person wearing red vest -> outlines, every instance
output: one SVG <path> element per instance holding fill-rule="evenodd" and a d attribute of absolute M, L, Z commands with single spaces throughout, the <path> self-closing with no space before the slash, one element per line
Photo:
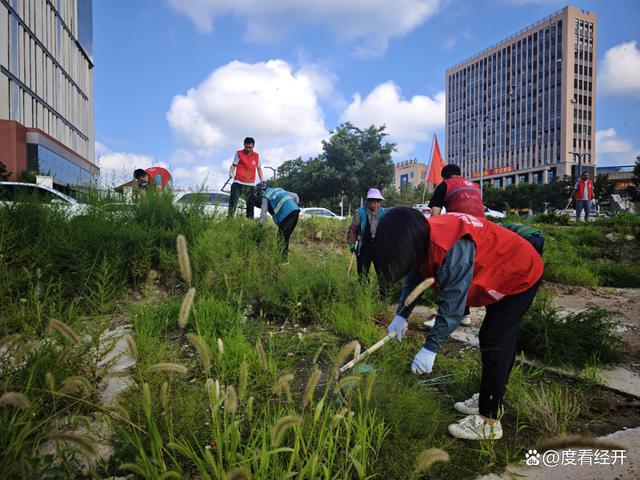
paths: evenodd
<path fill-rule="evenodd" d="M 576 209 L 576 221 L 580 221 L 581 210 L 584 209 L 584 217 L 585 221 L 588 221 L 590 212 L 590 205 L 593 198 L 593 182 L 589 177 L 589 173 L 586 171 L 582 174 L 581 178 L 576 181 L 574 188 L 574 194 Z"/>
<path fill-rule="evenodd" d="M 233 177 L 228 214 L 233 216 L 237 207 L 238 200 L 241 194 L 246 190 L 246 215 L 249 219 L 254 217 L 254 187 L 256 183 L 256 171 L 261 183 L 263 180 L 263 176 L 258 153 L 254 151 L 255 141 L 251 136 L 244 139 L 244 149 L 238 150 L 235 154 L 234 159 L 229 171 L 229 176 Z"/>
<path fill-rule="evenodd" d="M 483 203 L 480 189 L 478 185 L 462 177 L 460 167 L 453 164 L 449 164 L 442 168 L 441 175 L 444 180 L 436 188 L 428 206 L 432 209 L 431 216 L 441 215 L 443 207 L 448 212 L 454 212 L 465 213 L 480 217 L 485 217 Z M 468 306 L 465 310 L 461 325 L 466 326 L 471 325 L 470 314 Z"/>
<path fill-rule="evenodd" d="M 441 214 L 444 207 L 447 212 L 454 212 L 465 213 L 480 217 L 484 217 L 484 210 L 480 188 L 477 184 L 462 177 L 459 166 L 452 164 L 444 166 L 441 172 L 443 180 L 436 188 L 428 206 L 432 209 L 431 213 L 432 217 Z"/>
<path fill-rule="evenodd" d="M 149 185 L 151 185 L 160 190 L 172 187 L 172 177 L 169 171 L 162 167 L 155 166 L 145 169 L 134 169 L 134 179 L 137 184 L 138 189 L 143 191 L 147 190 Z"/>
<path fill-rule="evenodd" d="M 455 437 L 465 439 L 502 438 L 502 428 L 499 418 L 506 386 L 516 355 L 518 330 L 522 318 L 533 301 L 540 283 L 544 267 L 540 256 L 530 243 L 515 233 L 483 218 L 460 213 L 450 213 L 426 219 L 415 209 L 400 207 L 389 210 L 378 227 L 381 266 L 389 279 L 405 278 L 400 305 L 417 284 L 426 278 L 435 277 L 438 303 L 435 323 L 422 348 L 414 357 L 411 368 L 414 374 L 431 373 L 438 350 L 461 321 L 465 306 L 486 306 L 487 312 L 479 334 L 482 363 L 481 391 L 465 402 L 457 402 L 453 408 L 468 415 L 460 422 L 449 425 L 448 431 Z M 388 328 L 388 333 L 395 332 L 399 341 L 407 330 L 407 320 L 398 313 Z"/>

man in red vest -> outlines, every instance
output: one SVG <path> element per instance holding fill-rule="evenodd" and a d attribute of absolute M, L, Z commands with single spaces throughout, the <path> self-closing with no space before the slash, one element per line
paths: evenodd
<path fill-rule="evenodd" d="M 488 438 L 499 439 L 503 435 L 500 418 L 506 385 L 516 356 L 518 330 L 522 318 L 533 301 L 540 283 L 544 267 L 540 256 L 530 243 L 515 233 L 485 219 L 461 213 L 451 213 L 426 219 L 415 209 L 397 207 L 389 211 L 381 220 L 377 234 L 379 245 L 380 260 L 383 270 L 390 279 L 405 278 L 400 305 L 420 281 L 434 276 L 438 305 L 435 323 L 422 348 L 414 357 L 411 367 L 413 374 L 431 373 L 437 352 L 462 319 L 465 306 L 486 306 L 487 313 L 479 333 L 482 363 L 482 371 L 480 392 L 469 399 L 455 404 L 453 408 L 468 415 L 460 422 L 449 425 L 448 431 L 457 438 L 476 440 Z M 397 315 L 387 329 L 389 334 L 395 332 L 399 341 L 408 328 L 407 319 Z"/>
<path fill-rule="evenodd" d="M 581 178 L 576 181 L 574 188 L 574 194 L 576 209 L 576 222 L 580 221 L 581 210 L 584 209 L 584 215 L 585 223 L 589 218 L 591 201 L 593 200 L 593 182 L 589 177 L 589 173 L 586 171 L 582 173 Z"/>
<path fill-rule="evenodd" d="M 436 188 L 428 206 L 431 208 L 431 216 L 441 215 L 443 207 L 449 212 L 467 213 L 479 217 L 485 217 L 481 193 L 480 189 L 478 185 L 462 177 L 460 167 L 453 164 L 449 164 L 442 168 L 441 174 L 443 181 Z M 467 306 L 461 325 L 467 326 L 471 325 L 470 316 L 470 311 Z"/>
<path fill-rule="evenodd" d="M 256 170 L 261 183 L 263 180 L 263 175 L 259 159 L 259 154 L 254 151 L 255 141 L 251 136 L 244 139 L 244 149 L 238 150 L 235 154 L 234 159 L 229 171 L 229 176 L 234 178 L 231 187 L 231 196 L 229 206 L 229 216 L 233 216 L 235 212 L 239 198 L 242 193 L 246 193 L 246 216 L 253 219 L 254 213 L 254 187 L 256 183 Z"/>
<path fill-rule="evenodd" d="M 155 166 L 145 169 L 134 169 L 134 180 L 139 190 L 146 191 L 151 184 L 156 190 L 162 190 L 166 188 L 170 188 L 172 185 L 172 177 L 169 171 L 162 167 Z"/>
<path fill-rule="evenodd" d="M 484 217 L 484 211 L 480 189 L 478 185 L 462 177 L 459 166 L 452 164 L 444 166 L 441 173 L 443 180 L 436 188 L 428 206 L 432 209 L 431 214 L 433 216 L 441 214 L 443 207 L 449 212 L 467 213 L 479 217 Z"/>

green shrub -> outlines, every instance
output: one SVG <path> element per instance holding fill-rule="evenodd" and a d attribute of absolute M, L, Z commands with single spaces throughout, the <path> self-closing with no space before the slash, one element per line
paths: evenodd
<path fill-rule="evenodd" d="M 581 368 L 591 364 L 595 358 L 600 364 L 609 364 L 621 362 L 624 357 L 624 342 L 613 334 L 617 323 L 610 321 L 612 313 L 592 305 L 588 306 L 586 310 L 561 317 L 547 297 L 541 295 L 533 304 L 523 319 L 519 334 L 519 345 L 526 355 L 552 365 L 563 365 Z"/>

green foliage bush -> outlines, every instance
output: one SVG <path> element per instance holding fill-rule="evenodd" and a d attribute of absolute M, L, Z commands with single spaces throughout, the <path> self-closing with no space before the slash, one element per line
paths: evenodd
<path fill-rule="evenodd" d="M 592 305 L 588 305 L 586 310 L 561 316 L 551 304 L 549 297 L 540 294 L 523 319 L 519 334 L 519 345 L 527 357 L 534 358 L 548 364 L 584 368 L 595 361 L 604 365 L 618 363 L 625 358 L 624 342 L 613 333 L 617 323 L 610 320 L 612 313 Z"/>

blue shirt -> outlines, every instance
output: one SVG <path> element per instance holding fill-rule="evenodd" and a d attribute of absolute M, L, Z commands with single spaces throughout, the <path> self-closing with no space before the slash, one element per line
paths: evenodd
<path fill-rule="evenodd" d="M 438 307 L 434 326 L 425 342 L 424 347 L 433 352 L 437 352 L 451 334 L 458 326 L 463 318 L 467 299 L 467 293 L 472 281 L 476 250 L 475 244 L 469 238 L 460 238 L 447 253 L 441 266 L 436 273 L 436 278 L 438 286 Z M 409 294 L 423 279 L 415 270 L 404 278 L 402 293 L 396 314 L 399 314 L 406 298 Z M 417 301 L 409 306 L 409 316 Z"/>

